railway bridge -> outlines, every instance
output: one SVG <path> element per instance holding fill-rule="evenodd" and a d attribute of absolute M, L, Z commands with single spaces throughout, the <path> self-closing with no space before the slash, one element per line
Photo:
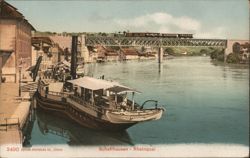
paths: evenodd
<path fill-rule="evenodd" d="M 96 36 L 85 36 L 83 41 L 82 42 L 83 45 L 88 46 L 95 46 L 99 45 L 108 46 L 117 46 L 121 47 L 126 46 L 132 47 L 145 46 L 155 47 L 159 48 L 158 55 L 158 59 L 159 63 L 162 61 L 163 57 L 163 48 L 168 47 L 219 47 L 225 49 L 227 48 L 227 40 L 225 39 L 203 39 L 183 38 L 174 38 L 154 37 L 116 37 Z"/>

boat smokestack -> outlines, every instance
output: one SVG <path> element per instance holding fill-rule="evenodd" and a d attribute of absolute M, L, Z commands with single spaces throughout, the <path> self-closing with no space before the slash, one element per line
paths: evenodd
<path fill-rule="evenodd" d="M 71 75 L 72 79 L 76 79 L 76 75 L 77 61 L 77 48 L 78 40 L 78 36 L 74 35 L 73 37 L 72 35 L 72 41 L 71 56 Z"/>

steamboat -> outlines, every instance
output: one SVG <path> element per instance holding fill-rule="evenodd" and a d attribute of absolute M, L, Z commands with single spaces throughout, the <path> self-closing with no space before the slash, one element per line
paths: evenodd
<path fill-rule="evenodd" d="M 102 78 L 99 79 L 87 76 L 80 77 L 76 78 L 75 66 L 71 64 L 71 69 L 72 79 L 61 82 L 55 79 L 45 79 L 40 77 L 38 81 L 38 87 L 36 97 L 38 107 L 46 110 L 55 111 L 63 113 L 76 122 L 86 127 L 103 130 L 114 131 L 119 131 L 124 130 L 138 123 L 160 119 L 165 109 L 162 107 L 158 107 L 158 102 L 154 100 L 147 100 L 141 105 L 137 104 L 134 99 L 134 95 L 140 92 L 132 88 L 123 85 L 117 82 L 105 80 Z M 74 45 L 78 41 L 72 37 L 72 54 L 74 54 Z M 156 105 L 150 108 L 144 108 L 148 102 L 152 102 Z M 74 60 L 74 55 L 72 55 L 71 63 Z M 36 65 L 37 70 L 39 66 Z"/>

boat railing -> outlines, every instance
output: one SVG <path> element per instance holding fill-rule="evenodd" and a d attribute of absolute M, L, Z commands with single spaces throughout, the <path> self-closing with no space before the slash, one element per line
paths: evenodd
<path fill-rule="evenodd" d="M 131 100 L 127 100 L 127 104 L 130 106 L 131 106 L 131 108 L 130 109 L 133 110 L 131 109 L 132 107 L 132 106 L 133 102 Z M 134 105 L 135 109 L 138 109 L 136 108 L 141 106 L 137 103 L 135 102 L 134 102 Z"/>
<path fill-rule="evenodd" d="M 62 92 L 48 91 L 48 93 L 49 95 L 60 96 L 65 98 L 69 96 L 69 93 Z"/>
<path fill-rule="evenodd" d="M 83 100 L 73 95 L 69 95 L 68 97 L 74 101 L 84 106 L 85 104 L 86 106 L 86 102 Z"/>
<path fill-rule="evenodd" d="M 156 100 L 146 100 L 142 105 L 140 108 L 141 109 L 143 109 L 146 104 L 150 102 L 153 103 L 154 103 L 155 109 L 157 109 L 158 105 L 158 101 Z"/>
<path fill-rule="evenodd" d="M 73 95 L 69 95 L 69 98 L 81 105 L 91 109 L 93 110 L 104 114 L 106 111 L 107 110 L 108 110 L 110 109 L 102 106 L 96 106 L 96 105 L 91 103 L 91 102 L 84 101 L 84 100 L 78 97 Z"/>
<path fill-rule="evenodd" d="M 5 130 L 8 131 L 8 127 L 16 126 L 20 131 L 21 127 L 21 124 L 19 120 L 19 118 L 4 118 L 0 120 L 0 127 L 6 127 L 5 128 Z M 1 129 L 3 128 L 0 128 Z"/>

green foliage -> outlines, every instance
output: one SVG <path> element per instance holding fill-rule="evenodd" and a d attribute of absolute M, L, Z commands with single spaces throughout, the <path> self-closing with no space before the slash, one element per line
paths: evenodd
<path fill-rule="evenodd" d="M 206 49 L 201 49 L 200 52 L 200 54 L 208 54 L 208 50 Z"/>
<path fill-rule="evenodd" d="M 210 47 L 204 47 L 200 46 L 202 47 L 170 47 L 170 49 L 173 49 L 173 53 L 171 50 L 168 49 L 164 52 L 167 53 L 167 51 L 171 51 L 169 52 L 174 54 L 172 55 L 179 56 L 183 55 L 184 52 L 186 52 L 188 53 L 184 55 L 187 56 L 201 56 L 205 54 L 208 55 L 216 49 L 218 48 Z M 219 50 L 221 50 L 220 48 Z"/>
<path fill-rule="evenodd" d="M 176 54 L 173 48 L 167 47 L 164 52 L 164 54 L 168 53 L 170 55 L 176 55 Z"/>
<path fill-rule="evenodd" d="M 143 45 L 141 48 L 141 52 L 144 52 L 146 49 Z"/>
<path fill-rule="evenodd" d="M 226 62 L 229 63 L 239 63 L 240 61 L 240 55 L 236 53 L 230 53 L 227 57 Z"/>
<path fill-rule="evenodd" d="M 224 61 L 224 50 L 216 49 L 214 49 L 210 54 L 210 58 L 213 60 L 222 61 Z"/>
<path fill-rule="evenodd" d="M 235 43 L 234 43 L 232 47 L 233 47 L 233 53 L 240 53 L 241 47 L 241 45 L 237 42 Z"/>

